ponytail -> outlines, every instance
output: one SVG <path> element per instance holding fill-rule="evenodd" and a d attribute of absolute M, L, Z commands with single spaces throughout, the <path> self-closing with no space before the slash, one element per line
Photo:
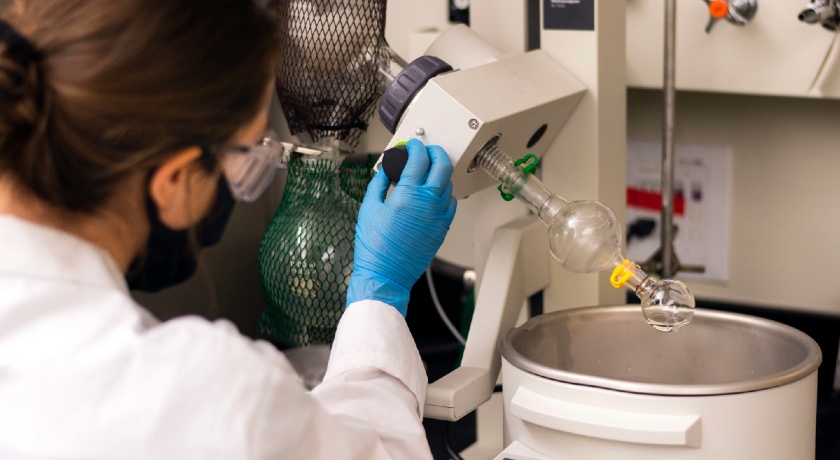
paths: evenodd
<path fill-rule="evenodd" d="M 40 57 L 34 47 L 7 22 L 0 19 L 0 172 L 11 171 L 21 176 L 25 169 L 25 154 L 27 147 L 39 127 L 43 108 L 42 81 L 40 70 Z M 28 184 L 30 178 L 22 177 Z"/>
<path fill-rule="evenodd" d="M 223 144 L 257 116 L 264 95 L 276 72 L 279 57 L 277 25 L 264 9 L 251 0 L 53 0 L 17 1 L 0 22 L 0 174 L 12 174 L 38 197 L 62 209 L 75 212 L 95 212 L 132 173 L 149 171 L 178 151 L 191 146 Z"/>

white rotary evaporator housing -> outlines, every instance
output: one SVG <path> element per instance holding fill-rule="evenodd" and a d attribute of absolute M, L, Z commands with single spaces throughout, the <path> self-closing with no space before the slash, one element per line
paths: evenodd
<path fill-rule="evenodd" d="M 656 330 L 677 330 L 695 316 L 693 298 L 680 282 L 650 278 L 633 263 L 622 261 L 620 228 L 610 210 L 596 201 L 570 202 L 550 193 L 527 168 L 546 151 L 582 98 L 587 88 L 542 50 L 503 56 L 465 26 L 456 26 L 442 34 L 423 57 L 404 67 L 388 87 L 380 107 L 380 119 L 394 135 L 379 164 L 396 181 L 408 155 L 398 146 L 412 137 L 443 147 L 453 162 L 453 193 L 459 200 L 489 186 L 500 185 L 500 191 L 525 203 L 534 213 L 495 229 L 460 367 L 428 386 L 423 416 L 454 422 L 490 399 L 499 374 L 503 372 L 504 450 L 496 459 L 536 460 L 567 459 L 813 459 L 815 444 L 816 380 L 821 354 L 817 344 L 802 332 L 771 321 L 723 312 L 697 311 L 696 323 L 675 334 L 661 334 L 644 325 L 637 306 L 578 308 L 541 315 L 513 328 L 525 299 L 549 286 L 549 250 L 565 269 L 582 272 L 615 268 L 611 281 L 614 286 L 629 285 L 652 309 L 643 313 Z M 532 154 L 510 165 L 510 157 L 497 162 L 500 151 Z M 567 226 L 545 228 L 564 212 Z"/>
<path fill-rule="evenodd" d="M 494 144 L 513 153 L 526 151 L 540 158 L 580 102 L 586 88 L 544 51 L 536 50 L 521 54 L 503 56 L 466 26 L 460 25 L 443 32 L 422 57 L 404 67 L 386 90 L 379 108 L 380 120 L 394 135 L 378 164 L 393 180 L 398 178 L 408 155 L 397 146 L 411 138 L 443 147 L 453 163 L 453 194 L 458 200 L 500 182 L 477 166 L 475 159 L 485 145 Z M 497 344 L 501 334 L 513 327 L 524 299 L 546 287 L 549 281 L 549 264 L 547 232 L 538 218 L 528 215 L 496 231 L 505 241 L 494 241 L 487 263 L 488 271 L 478 297 L 461 367 L 430 385 L 427 391 L 424 416 L 446 420 L 457 420 L 490 399 L 501 367 Z"/>
<path fill-rule="evenodd" d="M 540 50 L 502 58 L 466 26 L 452 28 L 436 41 L 426 55 L 405 66 L 386 89 L 379 109 L 381 121 L 395 135 L 380 162 L 392 181 L 397 181 L 407 158 L 407 153 L 401 144 L 410 137 L 417 137 L 427 143 L 440 145 L 450 156 L 454 165 L 453 194 L 460 199 L 495 182 L 504 200 L 520 199 L 548 228 L 548 245 L 534 246 L 533 251 L 545 251 L 546 246 L 564 269 L 578 273 L 613 270 L 611 281 L 614 287 L 629 286 L 642 300 L 642 311 L 649 324 L 658 330 L 668 332 L 677 330 L 689 322 L 693 316 L 694 300 L 687 287 L 679 281 L 658 279 L 645 273 L 639 266 L 623 258 L 621 228 L 615 213 L 597 201 L 568 201 L 550 192 L 534 174 L 539 157 L 575 108 L 583 92 L 583 86 L 547 55 Z M 494 313 L 503 316 L 502 329 L 491 328 L 491 343 L 510 326 L 512 311 L 503 310 Z M 530 153 L 514 163 L 505 151 Z M 509 263 L 486 272 L 496 274 L 512 268 Z M 531 264 L 540 259 L 527 256 L 522 263 Z M 487 322 L 481 321 L 475 328 L 484 332 Z M 503 286 L 514 282 L 506 278 L 499 281 Z M 544 241 L 543 237 L 534 237 L 527 242 Z M 489 369 L 497 368 L 495 354 Z M 518 269 L 511 277 L 521 276 Z M 448 62 L 455 62 L 456 72 Z"/>

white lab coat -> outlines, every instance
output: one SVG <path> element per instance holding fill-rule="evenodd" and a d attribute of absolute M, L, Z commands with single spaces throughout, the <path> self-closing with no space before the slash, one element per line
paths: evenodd
<path fill-rule="evenodd" d="M 357 302 L 349 307 L 339 325 L 325 381 L 308 393 L 286 358 L 267 343 L 243 338 L 229 321 L 210 322 L 193 316 L 160 323 L 131 299 L 122 274 L 106 251 L 70 235 L 0 214 L 0 459 L 338 459 L 431 458 L 421 421 L 426 383 L 424 368 L 403 318 L 392 307 L 375 301 Z"/>

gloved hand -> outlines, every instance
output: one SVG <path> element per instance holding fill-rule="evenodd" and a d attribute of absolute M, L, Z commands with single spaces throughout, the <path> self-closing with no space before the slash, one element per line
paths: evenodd
<path fill-rule="evenodd" d="M 425 147 L 421 141 L 412 138 L 407 145 L 408 159 L 399 181 L 386 201 L 390 181 L 381 168 L 370 183 L 360 209 L 356 229 L 354 255 L 354 269 L 347 292 L 347 306 L 359 300 L 379 300 L 394 307 L 405 317 L 411 288 L 429 265 L 444 239 L 455 213 L 457 201 L 452 195 L 451 175 L 454 168 L 446 152 L 438 146 Z"/>

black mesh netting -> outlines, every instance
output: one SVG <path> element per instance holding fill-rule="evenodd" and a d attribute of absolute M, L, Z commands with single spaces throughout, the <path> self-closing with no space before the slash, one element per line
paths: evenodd
<path fill-rule="evenodd" d="M 384 36 L 386 0 L 282 0 L 277 3 L 282 59 L 276 82 L 278 94 L 292 134 L 306 132 L 315 140 L 325 137 L 334 137 L 355 147 L 362 132 L 367 129 L 367 124 L 379 95 L 378 65 L 381 45 Z"/>
<path fill-rule="evenodd" d="M 289 165 L 289 173 L 281 205 L 265 233 L 260 250 L 260 266 L 267 304 L 260 325 L 262 331 L 284 345 L 304 346 L 314 343 L 332 343 L 336 327 L 345 307 L 346 292 L 352 270 L 355 225 L 360 204 L 373 173 L 372 168 L 375 158 L 371 156 L 366 163 L 345 163 L 340 166 L 338 161 L 327 159 L 293 159 Z"/>

